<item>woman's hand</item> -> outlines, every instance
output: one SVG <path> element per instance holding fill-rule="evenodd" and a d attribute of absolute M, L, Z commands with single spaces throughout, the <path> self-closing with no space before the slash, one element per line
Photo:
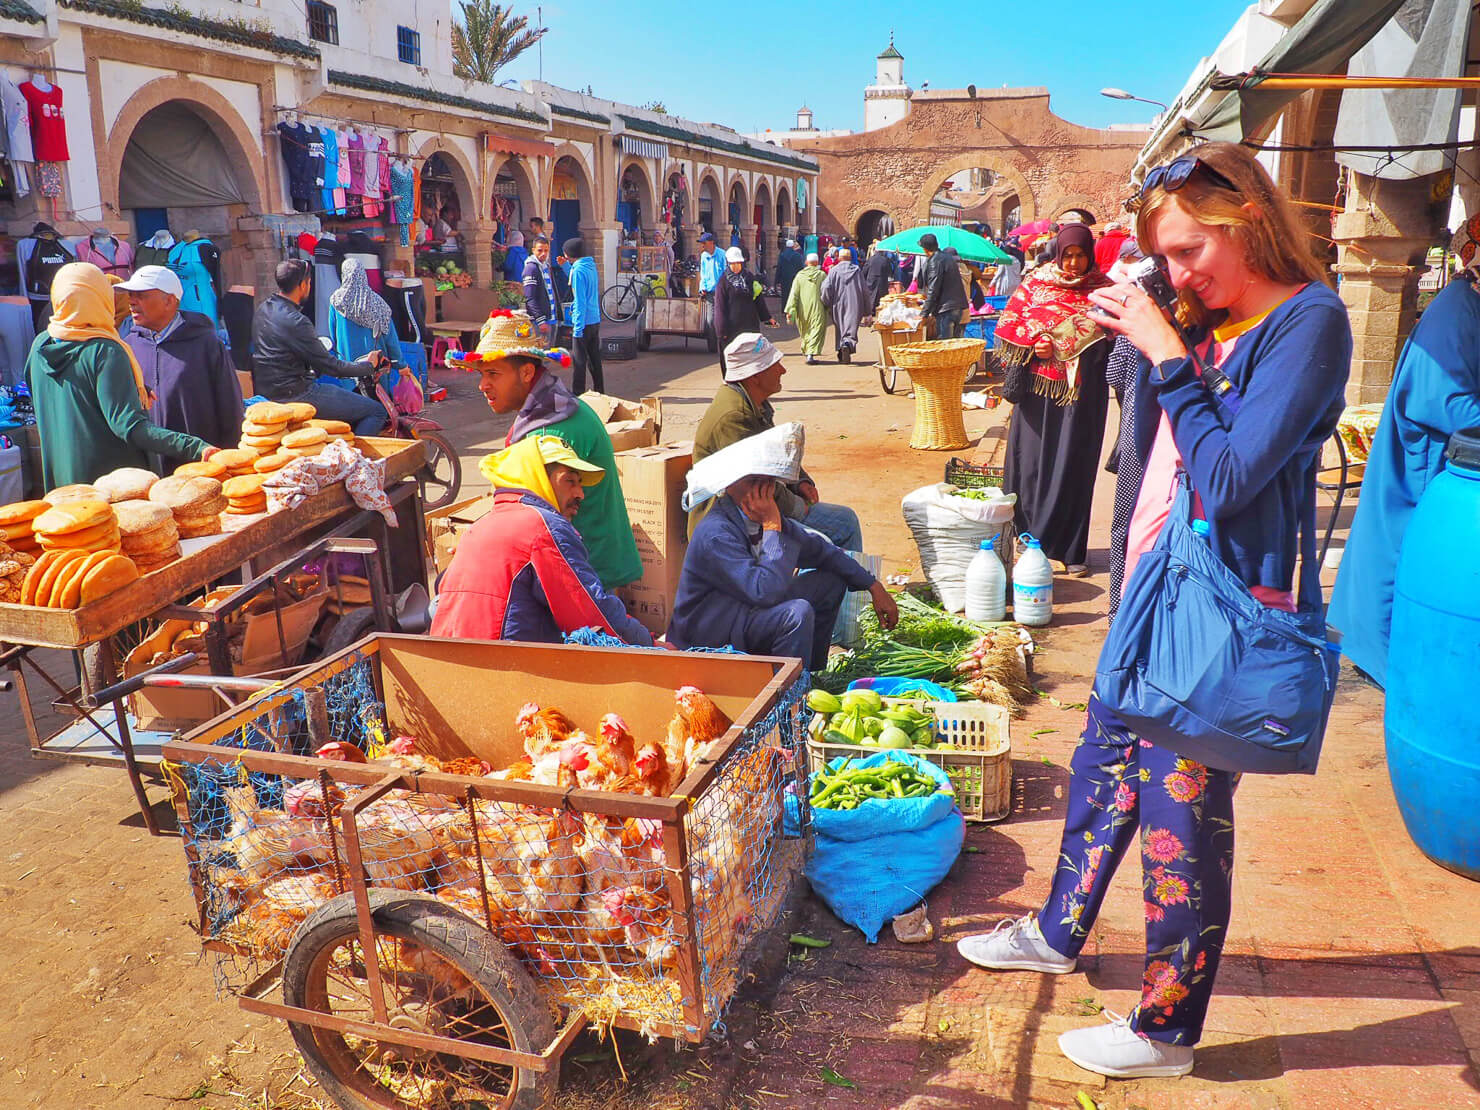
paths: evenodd
<path fill-rule="evenodd" d="M 1053 354 L 1052 340 L 1049 336 L 1043 335 L 1036 340 L 1033 349 L 1035 357 L 1045 360 L 1050 359 Z"/>
<path fill-rule="evenodd" d="M 1094 320 L 1109 331 L 1124 335 L 1155 364 L 1187 357 L 1188 352 L 1183 341 L 1167 317 L 1145 292 L 1133 284 L 1125 283 L 1090 292 L 1088 297 L 1101 311 L 1094 314 Z"/>

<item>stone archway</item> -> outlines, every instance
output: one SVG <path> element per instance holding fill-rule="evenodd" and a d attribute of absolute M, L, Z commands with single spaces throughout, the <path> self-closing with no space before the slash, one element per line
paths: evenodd
<path fill-rule="evenodd" d="M 892 233 L 894 221 L 887 212 L 877 208 L 871 208 L 862 212 L 849 225 L 855 241 L 861 250 L 866 250 L 873 242 Z"/>
<path fill-rule="evenodd" d="M 777 183 L 776 192 L 776 220 L 778 227 L 785 229 L 795 225 L 797 215 L 794 200 L 788 185 L 784 180 Z"/>
<path fill-rule="evenodd" d="M 945 182 L 961 171 L 977 168 L 992 170 L 998 181 L 1009 185 L 1018 195 L 1022 210 L 1022 221 L 1027 222 L 1037 218 L 1037 204 L 1035 195 L 1026 177 L 1006 159 L 992 151 L 967 152 L 936 165 L 925 178 L 925 185 L 918 197 L 912 217 L 918 226 L 930 223 L 931 201 Z"/>
<path fill-rule="evenodd" d="M 1113 215 L 1102 211 L 1103 205 L 1085 193 L 1070 193 L 1059 197 L 1050 205 L 1045 206 L 1044 212 L 1056 221 L 1061 222 L 1058 218 L 1067 213 L 1073 211 L 1081 212 L 1093 217 L 1092 223 L 1107 221 Z"/>
<path fill-rule="evenodd" d="M 709 202 L 711 217 L 708 229 L 719 238 L 719 230 L 725 215 L 725 196 L 716 172 L 707 168 L 700 176 L 697 186 L 695 214 L 695 225 L 702 225 L 703 221 L 700 215 L 704 209 L 705 201 Z"/>
<path fill-rule="evenodd" d="M 443 162 L 449 167 L 452 184 L 458 200 L 463 219 L 472 222 L 480 219 L 480 210 L 477 205 L 478 194 L 474 187 L 477 176 L 465 153 L 457 146 L 440 135 L 425 141 L 413 157 L 416 166 L 421 166 L 434 155 L 440 155 Z"/>
<path fill-rule="evenodd" d="M 489 202 L 484 211 L 492 216 L 492 202 L 495 196 L 499 178 L 503 176 L 513 180 L 520 211 L 518 226 L 521 230 L 527 227 L 530 219 L 541 214 L 538 200 L 539 192 L 537 175 L 532 167 L 520 155 L 507 155 L 489 169 L 486 190 Z"/>
<path fill-rule="evenodd" d="M 659 210 L 659 194 L 654 184 L 646 161 L 637 156 L 629 156 L 620 164 L 617 179 L 617 202 L 623 201 L 622 186 L 625 180 L 631 179 L 637 187 L 638 222 L 640 228 L 650 228 L 658 222 Z M 614 211 L 612 218 L 616 218 Z"/>
<path fill-rule="evenodd" d="M 742 241 L 745 233 L 743 229 L 750 224 L 753 214 L 749 201 L 749 191 L 743 177 L 737 173 L 731 176 L 725 195 L 726 211 L 724 221 L 727 232 L 732 222 L 741 229 Z"/>
<path fill-rule="evenodd" d="M 549 187 L 549 225 L 552 247 L 556 253 L 567 239 L 578 237 L 589 240 L 588 229 L 602 221 L 595 204 L 594 179 L 584 158 L 576 147 L 568 143 L 558 148 L 552 160 Z M 563 191 L 572 191 L 574 196 L 561 195 Z"/>

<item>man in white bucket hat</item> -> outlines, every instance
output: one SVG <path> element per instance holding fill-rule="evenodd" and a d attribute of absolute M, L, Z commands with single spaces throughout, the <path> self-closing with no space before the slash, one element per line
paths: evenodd
<path fill-rule="evenodd" d="M 779 393 L 786 369 L 781 351 L 758 332 L 748 332 L 736 337 L 726 348 L 726 379 L 705 413 L 694 435 L 694 463 L 739 441 L 775 427 L 775 413 L 769 399 Z M 824 503 L 812 478 L 801 468 L 795 481 L 777 484 L 775 499 L 784 516 L 820 533 L 847 551 L 862 551 L 861 526 L 856 513 L 846 506 Z M 690 512 L 689 531 L 691 536 L 710 505 L 700 504 Z"/>
<path fill-rule="evenodd" d="M 800 658 L 814 672 L 826 665 L 829 645 L 845 593 L 851 590 L 867 590 L 883 629 L 893 629 L 899 617 L 894 599 L 871 573 L 825 537 L 782 515 L 774 491 L 798 479 L 805 432 L 799 423 L 787 423 L 739 441 L 697 463 L 690 472 L 683 505 L 691 509 L 702 500 L 715 503 L 693 533 L 681 573 L 668 632 L 669 642 L 678 648 L 731 646 L 746 653 Z"/>

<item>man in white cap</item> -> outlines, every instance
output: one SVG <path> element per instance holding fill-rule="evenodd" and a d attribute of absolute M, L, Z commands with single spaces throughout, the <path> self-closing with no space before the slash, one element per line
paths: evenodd
<path fill-rule="evenodd" d="M 714 308 L 715 328 L 721 350 L 721 370 L 723 375 L 726 365 L 725 349 L 738 336 L 744 333 L 759 333 L 763 323 L 774 328 L 778 323 L 767 308 L 760 281 L 746 268 L 744 252 L 738 247 L 729 247 L 725 253 L 727 268 L 716 286 Z"/>
<path fill-rule="evenodd" d="M 800 658 L 814 672 L 825 666 L 834 626 L 845 593 L 867 589 L 883 629 L 893 629 L 899 618 L 894 599 L 872 574 L 826 538 L 783 515 L 775 493 L 801 477 L 800 460 L 804 438 L 801 424 L 791 423 L 761 432 L 707 457 L 690 472 L 684 504 L 692 509 L 700 501 L 713 506 L 694 531 L 681 571 L 667 641 L 677 648 L 730 646 L 746 653 Z"/>
<path fill-rule="evenodd" d="M 775 411 L 769 399 L 779 393 L 786 370 L 780 350 L 757 332 L 749 332 L 736 337 L 726 349 L 726 381 L 704 414 L 694 435 L 694 464 L 735 443 L 775 427 Z M 843 505 L 822 503 L 817 487 L 805 470 L 799 470 L 796 480 L 778 484 L 774 498 L 785 516 L 828 538 L 846 551 L 862 551 L 861 528 L 856 512 Z M 706 503 L 690 510 L 689 529 L 691 538 L 709 507 Z"/>
<path fill-rule="evenodd" d="M 177 275 L 165 266 L 148 265 L 138 268 L 131 277 L 114 288 L 128 293 L 133 327 L 125 338 L 139 364 L 145 386 L 154 396 L 150 419 L 160 426 L 197 437 L 219 447 L 232 447 L 240 437 L 243 417 L 243 395 L 231 357 L 209 318 L 199 313 L 179 310 L 184 289 Z"/>

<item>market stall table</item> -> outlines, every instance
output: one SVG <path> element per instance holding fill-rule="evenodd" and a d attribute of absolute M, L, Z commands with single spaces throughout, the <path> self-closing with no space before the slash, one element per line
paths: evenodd
<path fill-rule="evenodd" d="M 141 768 L 155 765 L 167 734 L 132 735 L 121 695 L 105 707 L 91 704 L 91 695 L 115 685 L 120 672 L 111 637 L 130 626 L 158 615 L 183 599 L 245 566 L 282 559 L 291 545 L 315 530 L 332 532 L 344 527 L 361 528 L 382 518 L 360 510 L 340 482 L 291 509 L 262 515 L 229 532 L 182 542 L 182 557 L 81 608 L 63 609 L 0 603 L 0 663 L 15 674 L 34 757 L 123 767 L 128 773 L 148 829 L 157 832 L 141 778 Z M 406 546 L 421 563 L 421 578 L 425 578 L 425 549 L 416 473 L 425 462 L 425 447 L 419 441 L 360 437 L 354 445 L 368 456 L 385 459 L 385 488 L 393 507 L 410 506 L 401 512 L 419 532 Z M 24 667 L 28 665 L 58 694 L 56 705 L 79 718 L 44 741 L 39 735 L 27 691 Z M 81 689 L 66 690 L 28 656 L 37 647 L 86 652 Z"/>

